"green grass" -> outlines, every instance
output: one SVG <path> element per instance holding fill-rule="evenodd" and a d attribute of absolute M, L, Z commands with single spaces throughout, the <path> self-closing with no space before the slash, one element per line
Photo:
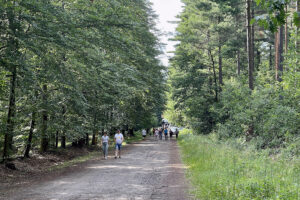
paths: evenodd
<path fill-rule="evenodd" d="M 274 157 L 270 157 L 266 151 L 259 152 L 245 148 L 244 149 L 233 147 L 235 145 L 223 144 L 206 136 L 199 136 L 183 133 L 188 131 L 181 131 L 179 142 L 184 163 L 188 166 L 187 176 L 194 187 L 193 193 L 197 198 L 205 200 L 248 200 L 252 199 L 259 200 L 275 200 L 279 199 L 286 200 L 300 200 L 300 159 L 288 160 L 280 156 Z"/>

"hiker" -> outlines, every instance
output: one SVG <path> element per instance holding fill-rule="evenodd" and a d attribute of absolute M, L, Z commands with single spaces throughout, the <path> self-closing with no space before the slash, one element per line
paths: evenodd
<path fill-rule="evenodd" d="M 166 127 L 164 130 L 165 140 L 167 140 L 168 133 L 168 129 Z"/>
<path fill-rule="evenodd" d="M 155 138 L 157 141 L 159 133 L 158 129 L 155 129 Z"/>
<path fill-rule="evenodd" d="M 179 134 L 179 130 L 176 128 L 175 132 L 176 138 L 177 139 Z"/>
<path fill-rule="evenodd" d="M 162 132 L 163 132 L 161 127 L 160 129 L 159 127 L 159 139 L 162 140 Z"/>
<path fill-rule="evenodd" d="M 173 132 L 171 128 L 170 130 L 170 138 L 172 138 L 173 134 Z"/>
<path fill-rule="evenodd" d="M 142 132 L 143 139 L 145 139 L 146 135 L 147 134 L 145 129 L 143 129 Z"/>
<path fill-rule="evenodd" d="M 101 136 L 101 141 L 103 152 L 104 159 L 107 159 L 108 153 L 109 139 L 108 135 L 107 137 L 107 132 L 104 132 L 102 138 Z"/>
<path fill-rule="evenodd" d="M 120 159 L 121 157 L 121 147 L 124 140 L 123 134 L 119 131 L 121 130 L 117 130 L 117 132 L 114 137 L 115 143 L 116 146 L 114 147 L 116 148 L 115 151 L 115 158 L 116 160 L 118 155 Z"/>

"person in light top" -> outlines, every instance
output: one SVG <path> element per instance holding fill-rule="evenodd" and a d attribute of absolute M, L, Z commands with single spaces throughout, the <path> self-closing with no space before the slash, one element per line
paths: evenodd
<path fill-rule="evenodd" d="M 108 134 L 107 136 L 107 132 L 104 132 L 103 136 L 101 137 L 101 141 L 103 152 L 104 159 L 107 159 L 108 153 L 109 139 Z"/>
<path fill-rule="evenodd" d="M 120 159 L 121 157 L 121 147 L 124 140 L 123 134 L 119 131 L 121 130 L 117 130 L 117 132 L 114 137 L 115 142 L 116 146 L 115 155 L 115 159 L 119 156 Z"/>
<path fill-rule="evenodd" d="M 144 128 L 142 131 L 142 135 L 145 140 L 146 134 L 146 130 Z"/>

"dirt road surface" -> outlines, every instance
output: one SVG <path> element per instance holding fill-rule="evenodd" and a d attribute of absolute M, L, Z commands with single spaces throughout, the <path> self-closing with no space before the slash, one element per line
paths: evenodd
<path fill-rule="evenodd" d="M 187 200 L 192 198 L 187 195 L 188 188 L 184 175 L 184 166 L 181 162 L 178 149 L 177 143 L 175 139 L 164 141 L 157 141 L 152 138 L 130 145 L 123 155 L 121 159 L 114 159 L 113 155 L 109 156 L 108 160 L 101 160 L 87 165 L 82 169 L 77 171 L 76 169 L 72 172 L 54 179 L 45 181 L 23 188 L 18 189 L 9 194 L 0 195 L 0 199 L 23 200 L 155 200 L 159 199 L 164 200 Z"/>

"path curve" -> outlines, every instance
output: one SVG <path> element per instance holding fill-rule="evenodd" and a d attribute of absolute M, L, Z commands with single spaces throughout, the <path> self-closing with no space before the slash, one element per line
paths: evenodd
<path fill-rule="evenodd" d="M 79 171 L 75 171 L 64 176 L 58 177 L 54 180 L 48 181 L 15 191 L 9 196 L 5 197 L 6 199 L 17 200 L 98 200 L 153 200 L 159 199 L 166 200 L 185 200 L 189 199 L 187 193 L 188 188 L 184 175 L 184 166 L 181 162 L 178 148 L 176 140 L 172 139 L 167 141 L 157 141 L 152 138 L 133 144 L 131 148 L 123 154 L 121 159 L 114 159 L 112 155 L 106 160 L 101 160 L 91 164 L 86 165 L 84 169 Z"/>

